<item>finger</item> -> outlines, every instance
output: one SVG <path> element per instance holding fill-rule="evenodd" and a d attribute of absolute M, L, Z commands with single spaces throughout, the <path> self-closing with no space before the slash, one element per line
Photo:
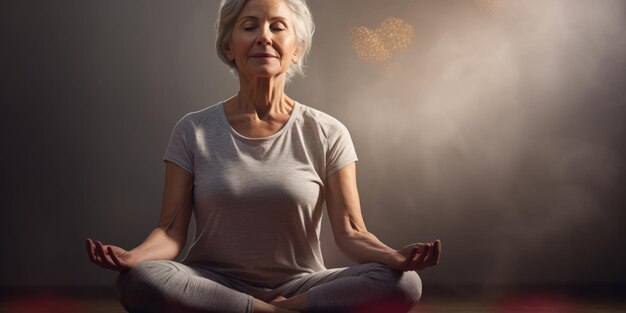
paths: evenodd
<path fill-rule="evenodd" d="M 100 267 L 107 268 L 108 268 L 104 261 L 104 255 L 101 251 L 101 247 L 102 245 L 100 241 L 97 241 L 93 244 L 95 244 L 95 254 L 97 263 Z"/>
<path fill-rule="evenodd" d="M 421 246 L 416 246 L 412 248 L 408 255 L 404 266 L 405 270 L 413 270 L 415 269 L 415 265 L 420 255 L 424 251 L 424 247 L 420 245 Z"/>
<path fill-rule="evenodd" d="M 413 269 L 417 270 L 421 270 L 425 268 L 424 260 L 426 256 L 428 253 L 429 249 L 428 245 L 422 245 L 420 253 L 417 259 L 413 261 L 410 267 Z"/>
<path fill-rule="evenodd" d="M 415 257 L 418 253 L 418 248 L 416 247 L 412 249 L 411 250 L 409 254 L 406 259 L 405 263 L 410 264 L 412 263 Z"/>
<path fill-rule="evenodd" d="M 105 250 L 103 244 L 99 241 L 96 242 L 97 247 L 97 251 L 100 258 L 101 264 L 106 268 L 110 269 L 114 269 L 115 264 L 106 256 Z"/>
<path fill-rule="evenodd" d="M 414 248 L 415 253 L 416 254 L 412 255 L 411 260 L 412 262 L 416 262 L 419 257 L 425 250 L 426 244 L 423 244 L 419 243 L 421 244 L 416 244 Z"/>
<path fill-rule="evenodd" d="M 108 250 L 109 246 L 106 246 L 101 243 L 99 243 L 99 250 L 101 250 L 102 256 L 102 260 L 105 265 L 110 269 L 115 269 L 115 264 L 111 259 L 109 253 L 108 255 Z"/>
<path fill-rule="evenodd" d="M 93 241 L 92 243 L 91 239 L 87 238 L 86 241 L 86 245 L 87 253 L 89 258 L 92 263 L 96 263 L 95 253 L 94 248 Z"/>
<path fill-rule="evenodd" d="M 423 269 L 428 266 L 427 259 L 432 249 L 428 244 L 424 244 L 420 253 L 419 257 L 415 260 L 413 262 L 411 266 L 413 268 L 415 268 L 419 270 Z"/>
<path fill-rule="evenodd" d="M 100 255 L 98 253 L 97 249 L 97 245 L 95 242 L 91 241 L 92 245 L 92 250 L 91 252 L 95 262 L 94 263 L 102 267 L 102 263 Z"/>
<path fill-rule="evenodd" d="M 117 256 L 113 251 L 111 247 L 109 246 L 107 250 L 108 253 L 111 259 L 118 269 L 119 270 L 126 268 L 126 267 L 122 265 L 120 260 L 119 260 Z"/>
<path fill-rule="evenodd" d="M 98 251 L 98 247 L 96 242 L 94 242 L 93 245 L 93 254 L 95 262 L 94 263 L 99 266 L 102 267 L 104 267 L 102 261 L 102 259 Z"/>
<path fill-rule="evenodd" d="M 434 258 L 435 252 L 435 247 L 434 243 L 428 243 L 429 250 L 425 258 L 424 259 L 424 263 L 427 265 L 425 266 L 430 266 L 431 263 Z"/>
<path fill-rule="evenodd" d="M 441 242 L 440 240 L 436 240 L 435 243 L 435 254 L 434 259 L 432 264 L 435 265 L 436 265 L 440 262 L 439 261 L 441 254 Z"/>
<path fill-rule="evenodd" d="M 424 245 L 422 248 L 422 250 L 420 253 L 419 257 L 414 262 L 414 264 L 421 264 L 423 263 L 425 258 L 427 255 L 430 248 L 428 245 Z"/>

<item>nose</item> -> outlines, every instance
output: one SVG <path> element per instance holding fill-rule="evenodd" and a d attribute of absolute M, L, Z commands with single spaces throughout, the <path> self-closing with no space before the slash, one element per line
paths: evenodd
<path fill-rule="evenodd" d="M 272 45 L 271 34 L 271 30 L 268 28 L 270 27 L 263 27 L 262 30 L 257 39 L 257 45 L 267 46 L 271 46 Z"/>

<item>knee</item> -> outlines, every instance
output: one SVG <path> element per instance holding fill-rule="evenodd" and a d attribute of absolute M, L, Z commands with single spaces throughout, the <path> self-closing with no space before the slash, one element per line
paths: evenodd
<path fill-rule="evenodd" d="M 418 274 L 414 271 L 401 271 L 392 269 L 386 265 L 377 263 L 373 265 L 372 273 L 376 280 L 380 282 L 385 289 L 405 299 L 411 307 L 418 303 L 422 294 L 422 282 Z"/>
<path fill-rule="evenodd" d="M 155 302 L 156 298 L 161 300 L 165 281 L 169 280 L 175 269 L 168 261 L 145 261 L 119 274 L 116 281 L 116 291 L 119 301 L 126 310 L 130 312 L 138 312 L 147 311 L 150 304 Z"/>
<path fill-rule="evenodd" d="M 422 293 L 422 282 L 418 274 L 414 271 L 407 271 L 402 273 L 400 278 L 397 284 L 397 288 L 402 295 L 406 297 L 410 304 L 412 306 L 416 305 L 419 301 L 421 297 Z"/>

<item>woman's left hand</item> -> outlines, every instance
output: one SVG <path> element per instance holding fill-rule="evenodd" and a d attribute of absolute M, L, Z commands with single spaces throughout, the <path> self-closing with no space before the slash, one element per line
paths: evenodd
<path fill-rule="evenodd" d="M 393 252 L 390 256 L 389 266 L 394 269 L 406 271 L 415 270 L 421 270 L 427 267 L 437 265 L 439 261 L 441 253 L 441 240 L 436 240 L 429 243 L 413 243 Z"/>

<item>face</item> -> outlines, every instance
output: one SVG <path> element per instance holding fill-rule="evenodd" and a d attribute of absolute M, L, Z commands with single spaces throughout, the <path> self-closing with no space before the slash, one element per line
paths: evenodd
<path fill-rule="evenodd" d="M 229 59 L 235 61 L 240 76 L 257 77 L 275 77 L 286 73 L 290 65 L 297 62 L 299 49 L 297 45 L 293 23 L 293 13 L 282 0 L 249 0 L 245 5 L 237 18 L 226 53 Z"/>

